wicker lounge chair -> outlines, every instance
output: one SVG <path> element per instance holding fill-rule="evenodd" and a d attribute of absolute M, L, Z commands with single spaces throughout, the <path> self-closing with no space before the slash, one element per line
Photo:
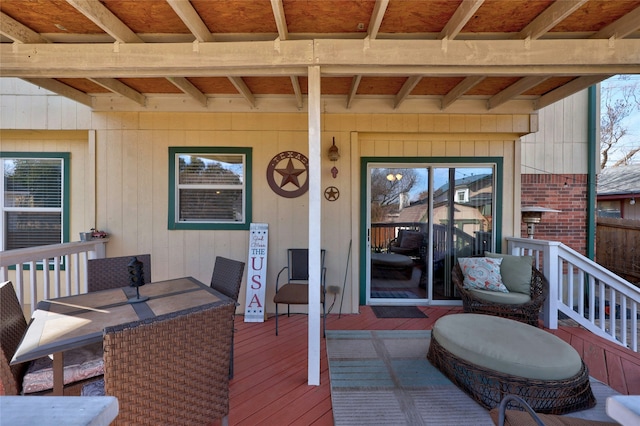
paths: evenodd
<path fill-rule="evenodd" d="M 229 409 L 229 379 L 230 351 L 235 303 L 230 301 L 214 303 L 158 317 L 152 320 L 142 320 L 118 326 L 105 328 L 103 341 L 105 367 L 104 394 L 117 397 L 119 402 L 119 414 L 113 424 L 164 425 L 194 425 L 209 424 L 216 419 L 222 419 L 222 424 L 227 424 Z M 94 388 L 82 393 L 86 395 L 96 395 L 102 392 Z"/>
<path fill-rule="evenodd" d="M 127 267 L 133 256 L 143 263 L 143 275 L 145 284 L 151 282 L 151 258 L 150 254 L 143 254 L 141 255 L 135 255 L 96 259 L 88 260 L 87 268 L 88 292 L 124 287 L 130 285 L 129 272 Z"/>
<path fill-rule="evenodd" d="M 452 271 L 452 280 L 463 302 L 463 310 L 467 313 L 477 313 L 498 316 L 515 320 L 535 326 L 539 325 L 539 314 L 548 293 L 548 283 L 543 274 L 534 267 L 532 267 L 532 272 L 530 288 L 530 299 L 527 303 L 517 304 L 506 304 L 494 302 L 483 299 L 471 290 L 464 287 L 464 278 L 462 270 L 459 263 L 456 263 Z"/>

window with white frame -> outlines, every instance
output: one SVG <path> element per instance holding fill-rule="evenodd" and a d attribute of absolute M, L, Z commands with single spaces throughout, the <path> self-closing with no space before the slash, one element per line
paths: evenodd
<path fill-rule="evenodd" d="M 251 148 L 206 148 L 199 147 L 195 148 L 169 148 L 170 175 L 169 218 L 169 229 L 248 229 L 251 221 L 250 192 Z"/>
<path fill-rule="evenodd" d="M 461 203 L 465 203 L 469 202 L 469 190 L 468 188 L 464 188 L 462 189 L 456 189 L 455 194 L 455 202 Z"/>
<path fill-rule="evenodd" d="M 2 234 L 0 250 L 8 250 L 54 244 L 68 241 L 67 219 L 68 213 L 68 177 L 69 153 L 22 153 L 0 152 L 0 166 L 3 176 L 0 194 L 2 211 L 0 229 Z"/>

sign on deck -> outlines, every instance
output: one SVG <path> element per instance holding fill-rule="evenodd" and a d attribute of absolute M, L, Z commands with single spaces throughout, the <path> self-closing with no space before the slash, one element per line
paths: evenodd
<path fill-rule="evenodd" d="M 248 262 L 247 289 L 246 296 L 244 322 L 264 322 L 265 312 L 265 302 L 267 271 L 268 233 L 268 224 L 264 223 L 251 223 L 250 228 Z"/>

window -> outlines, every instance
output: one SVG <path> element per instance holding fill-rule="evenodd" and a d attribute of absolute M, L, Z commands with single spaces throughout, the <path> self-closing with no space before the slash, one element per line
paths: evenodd
<path fill-rule="evenodd" d="M 248 230 L 251 222 L 251 188 L 250 184 L 251 148 L 169 148 L 170 179 L 169 210 L 169 229 L 229 229 Z"/>
<path fill-rule="evenodd" d="M 2 236 L 0 249 L 7 250 L 54 244 L 68 241 L 68 211 L 69 159 L 69 153 L 19 153 L 1 152 L 0 156 L 3 179 L 0 193 L 2 210 L 1 221 Z"/>
<path fill-rule="evenodd" d="M 469 189 L 467 188 L 465 189 L 456 189 L 455 196 L 455 202 L 462 203 L 468 203 L 469 201 Z"/>

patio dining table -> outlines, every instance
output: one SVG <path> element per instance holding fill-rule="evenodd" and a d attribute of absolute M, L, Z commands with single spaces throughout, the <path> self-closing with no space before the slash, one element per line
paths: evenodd
<path fill-rule="evenodd" d="M 140 298 L 149 297 L 145 302 L 129 303 L 129 299 L 136 298 L 136 289 L 132 287 L 124 287 L 40 301 L 35 312 L 11 362 L 13 364 L 25 362 L 53 354 L 53 395 L 63 395 L 64 380 L 63 375 L 64 351 L 103 341 L 103 328 L 146 319 L 228 299 L 228 297 L 191 277 L 184 277 L 151 283 L 139 287 Z"/>

